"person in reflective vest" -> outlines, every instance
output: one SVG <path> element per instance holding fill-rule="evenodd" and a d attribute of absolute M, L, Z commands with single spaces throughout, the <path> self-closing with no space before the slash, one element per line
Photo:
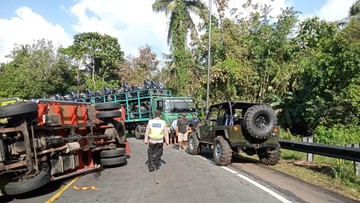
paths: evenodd
<path fill-rule="evenodd" d="M 149 172 L 152 172 L 159 169 L 160 167 L 160 163 L 161 157 L 163 153 L 163 147 L 164 139 L 167 146 L 169 146 L 168 128 L 166 122 L 163 120 L 161 120 L 161 112 L 156 110 L 155 114 L 155 118 L 150 120 L 149 121 L 146 128 L 145 136 L 144 140 L 144 144 L 149 146 L 148 147 L 147 154 L 148 154 Z"/>

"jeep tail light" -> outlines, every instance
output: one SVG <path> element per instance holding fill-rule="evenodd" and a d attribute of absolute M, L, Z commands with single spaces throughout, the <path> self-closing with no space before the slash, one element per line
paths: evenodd
<path fill-rule="evenodd" d="M 233 131 L 238 131 L 239 130 L 239 126 L 238 125 L 234 125 L 236 126 L 233 126 Z"/>

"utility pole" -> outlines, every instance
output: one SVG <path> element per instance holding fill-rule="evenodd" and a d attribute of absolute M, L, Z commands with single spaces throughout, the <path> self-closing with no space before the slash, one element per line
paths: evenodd
<path fill-rule="evenodd" d="M 206 114 L 208 113 L 209 109 L 209 87 L 210 77 L 211 59 L 210 60 L 211 52 L 210 50 L 211 46 L 211 24 L 212 6 L 212 0 L 209 0 L 209 30 L 208 49 L 208 56 L 207 79 L 207 88 L 206 105 Z"/>

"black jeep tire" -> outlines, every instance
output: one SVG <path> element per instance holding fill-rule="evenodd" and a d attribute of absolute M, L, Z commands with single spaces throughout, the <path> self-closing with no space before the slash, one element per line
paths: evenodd
<path fill-rule="evenodd" d="M 121 104 L 119 103 L 110 102 L 108 103 L 99 103 L 95 105 L 95 110 L 102 111 L 116 110 L 121 108 Z"/>
<path fill-rule="evenodd" d="M 8 183 L 4 188 L 5 193 L 9 195 L 16 195 L 25 193 L 39 188 L 50 182 L 50 173 L 47 171 L 42 170 L 38 175 L 33 178 L 21 181 L 13 182 Z"/>
<path fill-rule="evenodd" d="M 0 118 L 4 118 L 13 116 L 17 116 L 27 114 L 31 115 L 33 117 L 37 117 L 38 106 L 37 103 L 33 102 L 27 102 L 23 103 L 19 103 L 9 104 L 10 105 L 0 107 Z"/>
<path fill-rule="evenodd" d="M 281 153 L 280 148 L 278 148 L 268 151 L 265 149 L 258 150 L 258 152 L 257 152 L 260 162 L 265 165 L 269 165 L 273 166 L 277 164 L 278 163 L 280 159 L 280 155 Z"/>
<path fill-rule="evenodd" d="M 125 155 L 125 148 L 116 148 L 118 149 L 110 150 L 104 150 L 100 152 L 100 157 L 102 158 L 106 158 L 119 157 Z"/>
<path fill-rule="evenodd" d="M 125 156 L 119 156 L 121 157 L 105 158 L 101 158 L 101 160 L 100 161 L 102 166 L 111 166 L 122 165 L 126 165 L 127 163 L 127 157 Z"/>
<path fill-rule="evenodd" d="M 96 113 L 96 118 L 100 119 L 113 118 L 121 117 L 121 112 L 117 110 L 113 111 L 105 111 Z"/>
<path fill-rule="evenodd" d="M 264 105 L 254 105 L 249 108 L 245 113 L 244 118 L 244 122 L 246 131 L 252 136 L 258 139 L 265 139 L 269 138 L 277 122 L 277 118 L 275 112 L 270 106 Z"/>
<path fill-rule="evenodd" d="M 135 127 L 134 134 L 135 132 L 135 138 L 138 139 L 143 139 L 144 138 L 142 134 L 141 135 L 140 127 L 142 126 L 138 125 Z"/>
<path fill-rule="evenodd" d="M 189 153 L 193 155 L 197 155 L 200 154 L 200 142 L 198 138 L 196 133 L 194 132 L 193 132 L 189 135 L 188 142 L 188 149 Z"/>
<path fill-rule="evenodd" d="M 226 166 L 230 164 L 231 163 L 232 155 L 232 150 L 229 145 L 227 141 L 221 136 L 217 136 L 214 140 L 213 153 L 214 161 L 216 165 L 222 166 Z"/>

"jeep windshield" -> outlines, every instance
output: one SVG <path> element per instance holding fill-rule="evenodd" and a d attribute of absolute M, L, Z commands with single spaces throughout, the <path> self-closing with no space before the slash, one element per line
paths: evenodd
<path fill-rule="evenodd" d="M 193 100 L 193 99 L 188 98 L 186 99 L 176 98 L 173 99 L 169 99 L 165 100 L 165 112 L 171 113 L 186 112 L 194 112 L 196 111 L 195 104 Z"/>

